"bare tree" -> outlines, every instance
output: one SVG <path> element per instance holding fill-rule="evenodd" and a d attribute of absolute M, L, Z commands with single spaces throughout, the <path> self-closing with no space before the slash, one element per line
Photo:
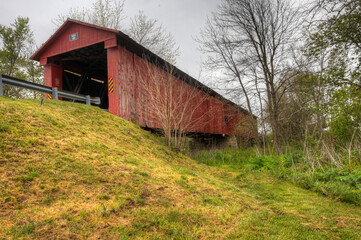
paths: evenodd
<path fill-rule="evenodd" d="M 270 124 L 272 129 L 274 149 L 280 154 L 282 151 L 280 137 L 279 114 L 279 107 L 280 101 L 284 94 L 288 90 L 289 78 L 293 76 L 289 73 L 291 61 L 291 45 L 294 40 L 295 33 L 299 25 L 300 16 L 297 10 L 286 0 L 223 0 L 217 11 L 213 13 L 201 35 L 200 43 L 201 41 L 203 51 L 210 54 L 208 61 L 212 66 L 219 66 L 227 75 L 229 80 L 234 80 L 238 82 L 241 87 L 241 93 L 246 100 L 247 106 L 250 112 L 253 112 L 250 99 L 253 96 L 257 96 L 257 90 L 265 94 L 269 116 Z M 257 80 L 257 89 L 255 82 Z"/>
<path fill-rule="evenodd" d="M 149 18 L 140 10 L 139 13 L 131 19 L 131 23 L 128 32 L 129 36 L 143 46 L 152 50 L 156 54 L 162 57 L 167 61 L 171 63 L 175 64 L 177 58 L 180 54 L 179 49 L 176 45 L 174 37 L 164 29 L 162 25 L 158 24 L 157 19 L 153 19 Z"/>
<path fill-rule="evenodd" d="M 196 40 L 202 44 L 200 49 L 205 53 L 209 54 L 206 62 L 205 63 L 206 68 L 212 71 L 221 71 L 224 77 L 222 80 L 226 88 L 229 84 L 233 86 L 232 93 L 235 89 L 237 95 L 241 92 L 242 96 L 245 100 L 248 111 L 253 115 L 253 111 L 254 109 L 251 104 L 251 98 L 249 88 L 249 82 L 244 80 L 245 76 L 246 70 L 240 63 L 248 60 L 245 59 L 237 45 L 235 45 L 231 38 L 229 29 L 224 27 L 218 15 L 214 14 L 212 20 L 208 18 L 206 28 L 201 33 L 201 38 Z M 236 88 L 232 85 L 235 81 L 239 84 L 240 88 Z M 257 124 L 252 128 L 257 130 Z"/>
<path fill-rule="evenodd" d="M 184 148 L 186 132 L 197 132 L 198 128 L 203 126 L 200 125 L 202 118 L 209 112 L 201 112 L 200 107 L 206 99 L 207 95 L 203 93 L 198 89 L 175 77 L 174 74 L 174 67 L 168 63 L 162 67 L 155 67 L 161 65 L 151 63 L 145 57 L 146 75 L 143 69 L 138 69 L 138 74 L 139 78 L 137 80 L 143 94 L 143 100 L 142 105 L 145 109 L 147 121 L 150 121 L 153 128 L 158 128 L 163 132 L 168 146 L 172 147 L 176 150 L 181 150 Z"/>
<path fill-rule="evenodd" d="M 69 18 L 90 23 L 104 27 L 120 30 L 124 28 L 122 22 L 126 17 L 124 13 L 124 1 L 114 0 L 98 0 L 93 3 L 91 8 L 86 8 L 82 9 L 72 8 L 65 14 L 59 14 L 56 18 L 52 20 L 54 24 L 58 27 L 61 25 Z"/>

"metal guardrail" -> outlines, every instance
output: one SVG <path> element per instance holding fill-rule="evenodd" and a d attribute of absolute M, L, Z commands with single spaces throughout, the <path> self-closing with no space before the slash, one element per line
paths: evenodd
<path fill-rule="evenodd" d="M 85 102 L 88 106 L 92 103 L 98 105 L 101 103 L 100 98 L 98 97 L 91 97 L 90 95 L 86 95 L 78 94 L 71 92 L 63 90 L 60 90 L 55 87 L 54 88 L 34 83 L 0 74 L 0 96 L 4 95 L 3 94 L 3 85 L 7 85 L 11 86 L 24 88 L 30 90 L 41 92 L 49 94 L 52 94 L 54 100 L 58 100 L 59 97 L 64 97 L 64 98 L 76 100 Z"/>

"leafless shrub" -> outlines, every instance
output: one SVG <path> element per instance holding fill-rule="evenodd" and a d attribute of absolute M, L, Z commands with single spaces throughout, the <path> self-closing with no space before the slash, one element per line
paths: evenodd
<path fill-rule="evenodd" d="M 138 75 L 140 76 L 139 83 L 144 94 L 143 105 L 146 110 L 148 120 L 150 120 L 152 127 L 160 129 L 163 133 L 168 146 L 172 147 L 176 150 L 183 150 L 185 145 L 185 137 L 188 132 L 196 132 L 201 127 L 201 119 L 209 112 L 204 110 L 201 106 L 208 96 L 196 88 L 179 79 L 174 76 L 174 67 L 168 63 L 161 67 L 155 67 L 161 65 L 151 63 L 146 57 L 146 75 L 139 70 Z"/>

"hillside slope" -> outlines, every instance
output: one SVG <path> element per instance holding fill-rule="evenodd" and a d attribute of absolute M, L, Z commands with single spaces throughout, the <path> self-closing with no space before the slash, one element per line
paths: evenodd
<path fill-rule="evenodd" d="M 159 138 L 120 118 L 111 115 L 95 107 L 80 104 L 57 101 L 45 101 L 42 106 L 39 100 L 16 100 L 0 97 L 0 239 L 14 238 L 47 239 L 144 239 L 223 239 L 255 238 L 278 239 L 357 239 L 361 234 L 361 211 L 358 207 L 333 201 L 277 180 L 260 175 L 248 175 L 230 170 L 210 167 L 198 164 L 183 155 L 173 153 L 163 144 Z"/>

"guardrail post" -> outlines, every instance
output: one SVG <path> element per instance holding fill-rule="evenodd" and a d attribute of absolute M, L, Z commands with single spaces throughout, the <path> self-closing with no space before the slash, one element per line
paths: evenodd
<path fill-rule="evenodd" d="M 94 104 L 98 105 L 102 104 L 101 103 L 100 97 L 94 97 L 93 102 Z"/>
<path fill-rule="evenodd" d="M 58 100 L 58 88 L 55 87 L 53 88 L 52 89 L 53 100 Z"/>
<path fill-rule="evenodd" d="M 90 95 L 86 95 L 86 104 L 89 105 L 90 105 L 91 101 L 90 100 Z"/>
<path fill-rule="evenodd" d="M 0 74 L 0 96 L 3 96 L 3 87 L 2 74 Z"/>

